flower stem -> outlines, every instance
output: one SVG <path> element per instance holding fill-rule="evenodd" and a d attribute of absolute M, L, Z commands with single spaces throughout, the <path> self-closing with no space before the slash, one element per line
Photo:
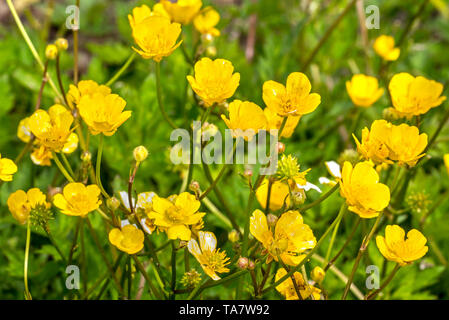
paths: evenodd
<path fill-rule="evenodd" d="M 75 182 L 71 175 L 70 175 L 64 167 L 63 165 L 60 161 L 56 153 L 54 152 L 52 152 L 54 162 L 55 162 L 58 168 L 64 176 L 69 182 Z"/>
<path fill-rule="evenodd" d="M 29 251 L 30 247 L 31 231 L 30 227 L 31 225 L 30 219 L 28 219 L 27 226 L 27 233 L 26 244 L 24 262 L 24 280 L 25 292 L 24 292 L 26 301 L 27 300 L 32 300 L 32 297 L 28 287 L 28 271 Z"/>
<path fill-rule="evenodd" d="M 102 155 L 104 143 L 104 138 L 103 134 L 100 134 L 100 139 L 99 143 L 97 156 L 96 163 L 96 182 L 100 189 L 103 195 L 107 198 L 109 198 L 109 196 L 107 192 L 105 191 L 103 186 L 102 185 L 101 178 L 100 173 L 101 175 L 101 167 Z"/>
<path fill-rule="evenodd" d="M 300 208 L 300 211 L 303 213 L 309 209 L 319 204 L 329 197 L 332 194 L 339 188 L 339 184 L 338 183 L 335 185 L 327 192 L 321 197 L 313 202 Z"/>
<path fill-rule="evenodd" d="M 150 287 L 150 288 L 154 295 L 157 299 L 162 300 L 163 298 L 162 294 L 161 294 L 153 284 L 148 274 L 136 255 L 132 255 L 132 257 L 134 260 L 137 268 L 144 277 Z"/>
<path fill-rule="evenodd" d="M 110 80 L 107 81 L 105 85 L 108 86 L 110 86 L 118 80 L 119 78 L 126 70 L 134 60 L 137 54 L 134 50 L 133 52 L 129 57 L 125 63 Z"/>
<path fill-rule="evenodd" d="M 161 85 L 160 67 L 160 63 L 156 61 L 156 78 L 157 96 L 158 104 L 161 112 L 164 118 L 173 129 L 177 129 L 178 128 L 172 121 L 169 117 L 165 110 L 164 104 L 163 103 Z"/>
<path fill-rule="evenodd" d="M 171 291 L 172 289 L 171 299 L 175 299 L 175 296 L 174 292 L 176 287 L 176 256 L 177 250 L 174 239 L 173 241 L 171 241 L 172 252 L 171 255 Z"/>

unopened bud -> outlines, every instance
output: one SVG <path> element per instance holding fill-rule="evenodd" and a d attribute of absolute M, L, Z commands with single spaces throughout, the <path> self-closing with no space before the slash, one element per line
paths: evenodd
<path fill-rule="evenodd" d="M 297 188 L 296 190 L 292 191 L 292 198 L 293 202 L 295 205 L 296 206 L 304 204 L 304 203 L 306 199 L 306 195 L 304 189 L 301 189 Z"/>
<path fill-rule="evenodd" d="M 230 242 L 234 243 L 238 241 L 239 241 L 240 237 L 240 235 L 238 231 L 234 229 L 232 230 L 228 233 L 228 237 L 229 241 L 232 241 Z"/>
<path fill-rule="evenodd" d="M 244 176 L 248 178 L 251 178 L 253 174 L 253 173 L 252 169 L 246 169 L 244 172 Z"/>
<path fill-rule="evenodd" d="M 270 227 L 274 227 L 276 225 L 278 218 L 278 217 L 272 214 L 268 214 L 267 217 L 267 222 L 269 226 Z"/>
<path fill-rule="evenodd" d="M 114 211 L 118 209 L 120 205 L 120 201 L 115 197 L 110 197 L 112 198 L 108 198 L 106 202 L 108 208 Z"/>
<path fill-rule="evenodd" d="M 189 186 L 189 190 L 193 192 L 198 193 L 200 192 L 200 185 L 198 181 L 193 180 L 190 184 Z"/>
<path fill-rule="evenodd" d="M 53 44 L 48 44 L 45 50 L 45 55 L 47 59 L 52 60 L 56 59 L 56 58 L 58 54 L 58 48 L 57 46 Z"/>
<path fill-rule="evenodd" d="M 325 276 L 325 272 L 321 267 L 317 266 L 312 270 L 311 275 L 311 279 L 320 284 L 323 280 Z"/>
<path fill-rule="evenodd" d="M 284 153 L 285 149 L 285 144 L 281 142 L 277 142 L 277 148 L 278 154 L 280 154 Z"/>
<path fill-rule="evenodd" d="M 250 270 L 254 270 L 256 265 L 255 265 L 254 261 L 250 260 L 248 264 L 248 269 Z"/>
<path fill-rule="evenodd" d="M 205 44 L 211 44 L 213 42 L 214 38 L 211 34 L 207 33 L 201 36 L 202 42 Z"/>
<path fill-rule="evenodd" d="M 215 46 L 208 46 L 206 49 L 206 53 L 205 51 L 206 56 L 212 58 L 216 57 L 217 53 L 217 50 Z"/>
<path fill-rule="evenodd" d="M 68 49 L 68 41 L 64 38 L 58 38 L 55 42 L 55 44 L 58 48 L 59 50 L 64 51 Z"/>
<path fill-rule="evenodd" d="M 248 268 L 249 262 L 248 258 L 244 257 L 240 257 L 237 262 L 237 267 L 241 269 L 243 269 L 243 270 Z"/>
<path fill-rule="evenodd" d="M 92 156 L 90 152 L 88 151 L 84 151 L 81 156 L 81 160 L 84 162 L 90 162 L 92 158 Z"/>
<path fill-rule="evenodd" d="M 136 162 L 143 162 L 148 156 L 148 150 L 143 146 L 139 146 L 135 148 L 133 152 L 133 156 Z"/>
<path fill-rule="evenodd" d="M 360 156 L 358 152 L 356 150 L 352 149 L 345 149 L 340 155 L 337 162 L 342 166 L 346 160 L 347 161 L 349 162 L 353 165 L 355 165 L 359 160 Z"/>

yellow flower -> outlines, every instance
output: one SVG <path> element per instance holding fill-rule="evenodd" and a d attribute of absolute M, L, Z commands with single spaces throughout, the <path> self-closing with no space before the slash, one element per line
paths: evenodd
<path fill-rule="evenodd" d="M 111 89 L 105 85 L 100 85 L 92 80 L 82 80 L 76 85 L 78 86 L 72 85 L 69 86 L 69 90 L 67 94 L 67 98 L 70 108 L 73 109 L 75 105 L 79 104 L 82 97 L 97 94 L 108 95 L 111 93 Z"/>
<path fill-rule="evenodd" d="M 220 17 L 219 13 L 211 7 L 209 6 L 200 11 L 201 12 L 196 15 L 193 21 L 194 27 L 202 34 L 210 34 L 215 37 L 217 37 L 220 35 L 220 31 L 214 27 L 219 23 Z"/>
<path fill-rule="evenodd" d="M 267 122 L 266 131 L 278 129 L 276 130 L 279 130 L 281 126 L 283 121 L 283 117 L 277 115 L 277 113 L 272 110 L 268 108 L 263 109 Z M 294 131 L 301 117 L 302 116 L 289 116 L 281 134 L 281 137 L 290 138 Z"/>
<path fill-rule="evenodd" d="M 401 49 L 393 47 L 395 46 L 395 42 L 393 37 L 385 35 L 382 35 L 375 39 L 374 46 L 373 46 L 376 53 L 384 59 L 384 60 L 389 61 L 393 61 L 397 60 L 400 54 L 400 50 Z"/>
<path fill-rule="evenodd" d="M 240 137 L 244 137 L 245 140 L 251 140 L 258 132 L 266 127 L 266 118 L 264 113 L 262 109 L 257 105 L 251 102 L 247 101 L 234 100 L 229 106 L 228 110 L 229 112 L 229 119 L 224 115 L 220 115 L 228 127 L 231 131 L 232 136 L 235 138 Z"/>
<path fill-rule="evenodd" d="M 148 215 L 150 219 L 154 219 L 154 225 L 164 229 L 169 239 L 176 239 L 178 238 L 185 241 L 189 241 L 191 237 L 191 231 L 188 227 L 199 222 L 205 213 L 197 212 L 201 204 L 194 195 L 190 194 L 187 192 L 183 192 L 172 201 L 156 196 L 152 198 L 153 210 Z"/>
<path fill-rule="evenodd" d="M 90 131 L 94 136 L 101 133 L 107 136 L 113 135 L 116 131 L 131 115 L 131 111 L 123 111 L 126 105 L 126 101 L 116 94 L 103 95 L 98 93 L 91 95 L 83 96 L 78 106 L 81 117 L 88 126 Z"/>
<path fill-rule="evenodd" d="M 439 106 L 446 100 L 446 97 L 441 95 L 443 91 L 443 85 L 440 83 L 433 80 L 429 80 L 421 76 L 415 77 L 407 73 L 400 73 L 393 76 L 389 84 L 389 89 L 394 108 L 402 114 L 413 115 L 417 116 L 418 115 L 424 114 L 432 108 Z"/>
<path fill-rule="evenodd" d="M 32 135 L 29 125 L 29 122 L 30 118 L 28 117 L 26 117 L 19 122 L 19 125 L 17 129 L 17 135 L 19 139 L 25 143 L 27 143 L 31 141 Z"/>
<path fill-rule="evenodd" d="M 15 163 L 11 160 L 7 158 L 2 158 L 0 153 L 0 180 L 5 181 L 12 181 L 13 177 L 13 173 L 14 175 L 16 173 L 18 169 Z"/>
<path fill-rule="evenodd" d="M 321 294 L 321 290 L 313 286 L 309 285 L 305 282 L 303 277 L 300 272 L 294 272 L 293 276 L 297 285 L 302 300 L 306 299 L 312 295 L 313 300 L 320 300 Z M 276 290 L 284 296 L 288 300 L 299 300 L 292 278 L 288 277 L 287 279 L 277 286 L 276 285 Z M 276 273 L 275 280 L 276 282 L 280 279 L 287 275 L 287 271 L 283 268 L 279 268 Z"/>
<path fill-rule="evenodd" d="M 132 26 L 132 35 L 136 44 L 140 47 L 140 49 L 132 48 L 145 59 L 152 59 L 157 62 L 160 62 L 163 58 L 169 56 L 181 44 L 182 40 L 176 44 L 176 42 L 181 32 L 181 25 L 178 23 L 171 23 L 168 18 L 160 15 L 154 15 L 146 18 L 142 21 L 130 26 Z"/>
<path fill-rule="evenodd" d="M 18 190 L 10 195 L 7 201 L 7 203 L 9 210 L 15 219 L 21 224 L 25 224 L 28 220 L 31 210 L 36 208 L 41 207 L 48 209 L 51 205 L 46 202 L 46 196 L 37 188 L 31 188 L 26 193 L 22 190 Z"/>
<path fill-rule="evenodd" d="M 44 110 L 40 109 L 34 112 L 34 114 L 29 118 L 28 124 L 31 131 L 38 140 L 38 143 L 58 153 L 62 149 L 67 142 L 72 132 L 71 125 L 74 119 L 70 111 L 69 111 L 61 105 L 57 104 L 49 108 L 48 112 Z"/>
<path fill-rule="evenodd" d="M 120 250 L 127 253 L 131 255 L 137 253 L 143 249 L 144 245 L 144 233 L 139 229 L 133 225 L 128 224 L 121 228 L 122 229 L 116 228 L 112 229 L 109 233 L 109 241 Z"/>
<path fill-rule="evenodd" d="M 405 241 L 405 232 L 399 225 L 387 225 L 385 231 L 385 237 L 381 236 L 376 236 L 376 243 L 379 250 L 386 259 L 392 261 L 397 262 L 400 266 L 404 266 L 410 264 L 414 261 L 419 259 L 427 253 L 428 249 L 426 245 L 427 239 L 422 233 L 415 229 L 410 230 L 407 234 L 407 238 Z"/>
<path fill-rule="evenodd" d="M 234 73 L 234 68 L 231 62 L 223 59 L 212 60 L 208 58 L 203 58 L 196 63 L 194 68 L 195 72 L 195 77 L 187 76 L 187 79 L 193 90 L 204 102 L 208 107 L 213 105 L 215 103 L 221 103 L 234 94 L 240 82 L 240 73 Z"/>
<path fill-rule="evenodd" d="M 282 208 L 285 204 L 287 209 L 290 205 L 290 195 L 289 188 L 288 184 L 277 180 L 272 183 L 271 190 L 269 208 L 272 211 L 276 211 Z M 265 209 L 267 201 L 268 190 L 269 182 L 267 178 L 265 178 L 259 187 L 256 191 L 256 197 L 261 207 Z"/>
<path fill-rule="evenodd" d="M 382 96 L 383 92 L 383 88 L 379 88 L 378 80 L 374 77 L 368 76 L 361 74 L 357 74 L 352 77 L 351 81 L 346 81 L 346 88 L 349 95 L 352 101 L 356 106 L 361 107 L 369 107 L 373 104 Z"/>
<path fill-rule="evenodd" d="M 71 216 L 78 216 L 85 217 L 88 213 L 93 211 L 97 209 L 102 202 L 99 198 L 100 192 L 101 192 L 97 185 L 93 185 L 85 186 L 83 183 L 70 183 L 65 186 L 63 190 L 63 194 L 59 193 L 55 195 L 53 201 L 54 205 L 60 209 L 62 213 Z"/>
<path fill-rule="evenodd" d="M 410 126 L 406 124 L 402 124 L 398 126 L 392 126 L 391 131 L 386 143 L 390 151 L 389 157 L 391 160 L 398 161 L 399 165 L 403 165 L 406 164 L 411 167 L 415 166 L 418 160 L 425 155 L 424 151 L 427 145 L 428 138 L 426 133 L 419 134 L 419 129 L 414 126 Z"/>
<path fill-rule="evenodd" d="M 265 214 L 257 208 L 253 213 L 250 219 L 250 232 L 261 243 L 268 253 L 267 264 L 273 260 L 278 261 L 278 255 L 285 264 L 295 266 L 304 258 L 303 252 L 314 247 L 316 243 L 316 240 L 311 229 L 308 225 L 303 223 L 303 219 L 298 211 L 288 211 L 282 214 L 278 220 L 274 228 L 274 234 L 270 229 Z"/>
<path fill-rule="evenodd" d="M 229 262 L 229 258 L 227 257 L 225 251 L 220 251 L 220 249 L 216 249 L 217 241 L 215 235 L 211 232 L 207 232 L 199 231 L 198 234 L 199 246 L 197 241 L 193 239 L 189 241 L 187 246 L 189 251 L 197 260 L 200 264 L 206 274 L 214 280 L 219 280 L 220 278 L 217 273 L 226 273 L 230 271 L 226 266 Z"/>
<path fill-rule="evenodd" d="M 42 145 L 36 147 L 31 154 L 30 157 L 34 164 L 41 166 L 51 166 L 51 159 L 53 159 L 53 156 L 51 150 Z"/>
<path fill-rule="evenodd" d="M 320 283 L 324 280 L 326 274 L 324 270 L 319 266 L 315 266 L 311 273 L 311 277 L 315 282 Z"/>
<path fill-rule="evenodd" d="M 67 142 L 64 145 L 62 149 L 62 152 L 68 154 L 72 153 L 77 149 L 79 140 L 78 135 L 75 133 L 71 133 L 68 138 Z"/>
<path fill-rule="evenodd" d="M 129 24 L 133 30 L 135 26 L 143 21 L 148 17 L 157 15 L 167 17 L 165 18 L 170 18 L 169 14 L 166 12 L 162 4 L 161 3 L 157 3 L 153 6 L 153 10 L 152 10 L 146 5 L 145 4 L 139 7 L 135 7 L 132 11 L 132 15 L 128 15 Z"/>
<path fill-rule="evenodd" d="M 164 0 L 160 0 L 161 3 L 166 11 L 170 16 L 173 21 L 183 24 L 187 24 L 190 23 L 200 10 L 202 5 L 202 0 L 180 0 L 176 1 Z"/>
<path fill-rule="evenodd" d="M 362 218 L 370 218 L 377 217 L 382 210 L 389 205 L 390 197 L 390 191 L 387 185 L 379 183 L 379 175 L 373 167 L 372 163 L 368 161 L 357 163 L 354 168 L 350 162 L 345 161 L 342 172 L 342 177 L 340 181 L 340 195 L 345 198 L 349 210 L 357 214 Z"/>
<path fill-rule="evenodd" d="M 298 116 L 310 113 L 314 111 L 317 108 L 321 101 L 320 95 L 315 93 L 310 94 L 311 88 L 311 83 L 305 74 L 297 72 L 292 72 L 287 79 L 286 86 L 277 82 L 271 80 L 264 83 L 263 88 L 263 99 L 267 107 L 281 116 Z"/>
<path fill-rule="evenodd" d="M 448 172 L 449 175 L 449 154 L 445 154 L 444 157 L 444 163 Z"/>
<path fill-rule="evenodd" d="M 362 131 L 362 135 L 361 144 L 353 133 L 353 137 L 356 143 L 358 152 L 367 160 L 371 160 L 377 165 L 384 163 L 393 163 L 388 158 L 390 154 L 390 150 L 386 144 L 386 142 L 391 134 L 391 129 L 393 125 L 385 120 L 375 120 L 371 125 L 370 131 L 366 126 Z"/>

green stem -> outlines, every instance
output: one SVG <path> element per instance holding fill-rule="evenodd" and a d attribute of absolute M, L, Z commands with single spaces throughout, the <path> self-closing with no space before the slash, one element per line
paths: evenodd
<path fill-rule="evenodd" d="M 172 293 L 171 298 L 175 300 L 175 296 L 174 292 L 176 287 L 176 257 L 177 249 L 175 245 L 175 241 L 173 240 L 171 243 L 172 250 L 171 257 L 171 287 Z"/>
<path fill-rule="evenodd" d="M 157 96 L 158 104 L 161 112 L 164 118 L 167 122 L 173 129 L 177 129 L 178 128 L 172 121 L 166 112 L 165 109 L 163 102 L 162 95 L 161 83 L 160 68 L 160 63 L 156 61 L 156 78 Z"/>
<path fill-rule="evenodd" d="M 64 264 L 68 264 L 67 263 L 66 259 L 60 248 L 55 241 L 47 226 L 43 228 L 47 235 L 50 241 L 57 251 L 64 263 Z"/>
<path fill-rule="evenodd" d="M 153 284 L 148 274 L 136 255 L 132 255 L 133 258 L 135 262 L 137 268 L 144 277 L 150 287 L 151 290 L 154 295 L 157 299 L 162 300 L 163 298 L 162 294 L 161 294 Z"/>
<path fill-rule="evenodd" d="M 326 264 L 329 260 L 330 255 L 333 247 L 336 236 L 337 235 L 340 224 L 343 217 L 342 215 L 339 220 L 338 220 L 336 224 L 333 232 L 331 238 L 330 243 L 328 249 L 326 253 L 325 260 L 325 262 Z"/>
<path fill-rule="evenodd" d="M 60 161 L 56 153 L 54 152 L 52 152 L 54 162 L 55 162 L 58 168 L 64 176 L 69 182 L 75 182 L 71 175 L 69 174 Z"/>
<path fill-rule="evenodd" d="M 97 156 L 96 163 L 96 181 L 103 195 L 107 198 L 109 198 L 109 196 L 107 192 L 105 191 L 101 181 L 101 167 L 102 155 L 104 144 L 104 135 L 102 134 L 100 134 L 100 139 L 99 143 Z"/>
<path fill-rule="evenodd" d="M 331 195 L 339 188 L 339 184 L 338 183 L 335 185 L 327 192 L 321 197 L 313 202 L 300 208 L 300 211 L 303 213 L 309 209 L 319 204 L 329 197 Z"/>
<path fill-rule="evenodd" d="M 31 234 L 31 230 L 30 228 L 31 224 L 30 219 L 28 219 L 27 226 L 27 233 L 26 244 L 24 262 L 24 280 L 25 292 L 24 292 L 26 301 L 27 300 L 32 300 L 32 297 L 29 291 L 28 284 L 28 270 L 29 254 L 30 244 Z"/>
<path fill-rule="evenodd" d="M 75 176 L 74 172 L 67 158 L 63 152 L 60 153 L 60 154 L 63 161 L 69 173 L 72 177 L 76 177 Z"/>
<path fill-rule="evenodd" d="M 133 61 L 135 58 L 137 54 L 136 52 L 133 52 L 126 61 L 124 65 L 119 69 L 109 81 L 107 81 L 105 85 L 107 86 L 111 86 L 127 69 Z"/>

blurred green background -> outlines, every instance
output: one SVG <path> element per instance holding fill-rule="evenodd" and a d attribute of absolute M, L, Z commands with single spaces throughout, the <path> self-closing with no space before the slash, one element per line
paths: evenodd
<path fill-rule="evenodd" d="M 223 34 L 213 42 L 218 57 L 230 60 L 241 75 L 241 82 L 234 98 L 252 101 L 262 106 L 262 83 L 268 79 L 284 83 L 288 74 L 294 71 L 304 71 L 311 79 L 313 91 L 321 95 L 322 103 L 315 112 L 302 118 L 294 134 L 286 143 L 286 152 L 298 157 L 302 170 L 312 168 L 307 180 L 318 185 L 318 177 L 328 175 L 323 161 L 336 160 L 344 149 L 355 147 L 349 133 L 354 109 L 345 89 L 345 83 L 353 74 L 361 72 L 377 76 L 381 59 L 372 50 L 372 42 L 379 34 L 389 34 L 398 39 L 410 18 L 417 10 L 421 1 L 364 1 L 363 8 L 373 4 L 380 8 L 380 29 L 368 30 L 365 43 L 361 32 L 358 13 L 355 7 L 346 15 L 305 71 L 301 67 L 318 41 L 349 1 L 273 0 L 247 1 L 203 1 L 213 5 L 221 15 L 219 27 Z M 156 98 L 154 64 L 138 57 L 111 89 L 127 100 L 127 109 L 134 111 L 132 117 L 111 137 L 107 137 L 102 167 L 106 189 L 117 192 L 125 189 L 134 147 L 144 145 L 150 150 L 150 156 L 141 166 L 135 184 L 137 191 L 154 191 L 162 196 L 178 193 L 182 182 L 182 168 L 173 166 L 169 161 L 170 129 L 159 112 Z M 34 110 L 42 74 L 20 34 L 4 1 L 0 5 L 0 154 L 13 160 L 25 146 L 16 136 L 18 122 Z M 80 65 L 81 78 L 104 83 L 122 66 L 132 52 L 133 42 L 127 16 L 134 6 L 145 3 L 151 5 L 154 1 L 81 0 Z M 10 192 L 35 186 L 44 191 L 62 184 L 63 178 L 55 167 L 38 167 L 26 156 L 12 182 L 2 184 L 0 190 L 0 299 L 23 299 L 23 258 L 26 228 L 17 224 L 8 211 L 6 201 Z M 447 299 L 449 295 L 449 274 L 446 266 L 449 255 L 449 201 L 444 201 L 424 225 L 423 233 L 433 242 L 425 258 L 411 266 L 401 269 L 382 297 L 392 299 Z M 435 0 L 430 2 L 404 42 L 399 60 L 390 66 L 388 78 L 399 71 L 420 75 L 445 83 L 445 95 L 449 76 L 449 17 L 448 0 Z M 69 40 L 69 51 L 62 55 L 63 82 L 66 89 L 73 78 L 72 32 L 65 28 L 66 10 L 75 1 L 42 1 L 23 0 L 14 2 L 34 44 L 42 57 L 46 44 L 63 35 Z M 405 210 L 395 219 L 405 228 L 417 227 L 421 216 L 449 186 L 449 177 L 443 165 L 442 155 L 449 152 L 449 131 L 446 127 L 429 153 L 431 157 L 419 170 L 409 189 L 402 206 Z M 33 297 L 39 299 L 64 299 L 72 294 L 65 287 L 65 270 L 55 250 L 42 232 L 38 229 L 32 235 L 29 282 Z M 162 62 L 163 90 L 166 108 L 173 119 L 195 118 L 200 111 L 185 80 L 191 69 L 179 49 Z M 237 165 L 218 185 L 242 227 L 249 190 L 238 173 L 243 173 L 244 167 Z M 305 214 L 304 219 L 318 238 L 336 215 L 342 199 L 335 193 L 329 200 Z M 75 220 L 57 213 L 50 227 L 64 252 L 68 252 L 75 228 Z M 86 231 L 87 280 L 90 287 L 105 269 L 90 236 Z M 382 258 L 373 241 L 355 279 L 355 284 L 363 290 L 366 276 L 365 266 L 372 264 L 382 267 Z M 349 275 L 366 222 L 337 263 L 337 268 Z M 359 137 L 363 127 L 382 117 L 382 110 L 390 105 L 385 93 L 379 102 L 365 111 L 356 132 Z M 216 233 L 220 246 L 225 243 L 229 229 L 211 214 L 205 216 L 205 229 Z M 432 135 L 448 102 L 426 114 L 420 130 Z M 203 298 L 233 298 L 235 282 L 204 291 Z M 331 299 L 340 297 L 344 283 L 330 272 L 323 284 Z M 354 215 L 348 214 L 343 221 L 334 249 L 341 247 L 351 228 Z M 106 231 L 98 216 L 90 216 L 106 248 L 108 244 Z M 47 84 L 41 105 L 46 109 L 54 103 L 53 93 Z M 192 50 L 192 25 L 183 27 L 183 37 L 188 50 Z M 193 176 L 205 188 L 208 184 L 198 166 Z M 95 155 L 98 136 L 91 139 L 91 153 Z M 79 150 L 69 157 L 73 164 L 79 163 Z M 107 290 L 104 298 L 117 298 L 113 290 Z M 275 299 L 282 298 L 275 291 L 263 298 Z M 428 201 L 411 201 L 417 194 L 423 195 Z M 165 234 L 154 237 L 157 244 L 165 242 Z M 170 256 L 168 252 L 160 257 L 167 267 Z M 322 256 L 326 254 L 327 243 L 317 252 Z M 223 129 L 223 123 L 218 117 L 212 121 Z M 311 190 L 307 196 L 313 200 L 319 195 Z M 230 256 L 234 255 L 231 245 L 224 246 Z M 220 207 L 215 195 L 210 195 L 211 200 Z M 50 65 L 50 72 L 55 80 L 54 65 Z M 221 169 L 213 166 L 213 176 Z M 249 277 L 244 287 L 250 289 Z"/>

